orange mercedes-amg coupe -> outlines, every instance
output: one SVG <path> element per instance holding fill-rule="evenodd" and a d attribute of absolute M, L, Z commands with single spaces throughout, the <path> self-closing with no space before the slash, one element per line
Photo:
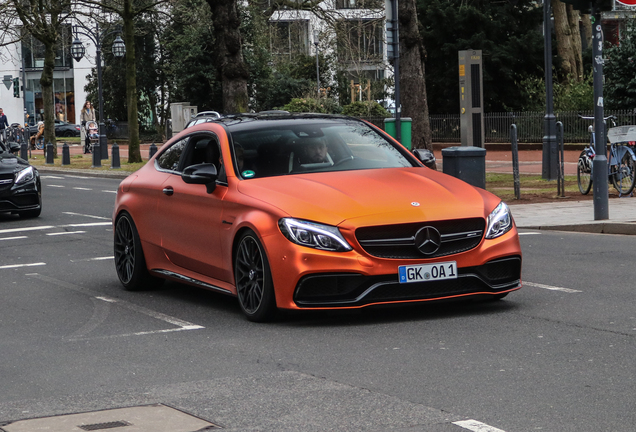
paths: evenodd
<path fill-rule="evenodd" d="M 371 305 L 483 296 L 498 299 L 521 287 L 521 251 L 517 232 L 508 206 L 493 194 L 425 166 L 433 154 L 419 149 L 411 153 L 377 127 L 349 117 L 306 114 L 265 113 L 230 116 L 188 128 L 168 141 L 144 167 L 124 180 L 119 186 L 113 215 L 115 264 L 118 276 L 125 289 L 144 289 L 167 278 L 236 296 L 247 319 L 258 321 L 270 320 L 278 309 L 308 309 L 360 308 Z"/>

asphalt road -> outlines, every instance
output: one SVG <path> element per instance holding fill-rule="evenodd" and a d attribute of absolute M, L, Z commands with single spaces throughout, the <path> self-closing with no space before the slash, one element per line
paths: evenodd
<path fill-rule="evenodd" d="M 497 302 L 469 302 L 336 313 L 293 314 L 267 325 L 246 322 L 234 298 L 170 282 L 155 291 L 123 292 L 113 266 L 111 215 L 118 180 L 64 175 L 43 174 L 44 209 L 40 218 L 28 220 L 0 215 L 0 424 L 22 419 L 160 403 L 177 408 L 231 431 L 411 431 L 458 432 L 467 431 L 633 431 L 636 423 L 636 315 L 633 276 L 636 237 L 529 231 L 522 232 L 524 288 Z"/>

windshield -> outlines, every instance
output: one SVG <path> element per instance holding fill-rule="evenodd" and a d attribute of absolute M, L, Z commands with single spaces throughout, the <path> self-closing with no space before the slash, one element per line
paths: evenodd
<path fill-rule="evenodd" d="M 242 178 L 254 178 L 315 172 L 321 172 L 408 167 L 417 166 L 394 145 L 364 123 L 353 121 L 342 122 L 292 121 L 276 125 L 271 122 L 263 122 L 261 127 L 251 127 L 247 130 L 232 131 L 232 141 L 235 149 L 240 149 L 242 154 L 239 170 Z"/>

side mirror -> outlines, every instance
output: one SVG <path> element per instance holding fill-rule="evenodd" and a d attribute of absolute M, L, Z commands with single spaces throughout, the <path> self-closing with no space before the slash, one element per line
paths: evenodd
<path fill-rule="evenodd" d="M 413 149 L 412 153 L 415 157 L 427 167 L 436 170 L 436 159 L 432 151 L 425 149 L 417 148 L 419 149 Z"/>
<path fill-rule="evenodd" d="M 184 182 L 188 184 L 203 184 L 207 186 L 207 192 L 212 193 L 216 186 L 216 181 L 218 177 L 216 166 L 211 163 L 205 163 L 203 164 L 197 164 L 185 168 L 181 176 Z"/>

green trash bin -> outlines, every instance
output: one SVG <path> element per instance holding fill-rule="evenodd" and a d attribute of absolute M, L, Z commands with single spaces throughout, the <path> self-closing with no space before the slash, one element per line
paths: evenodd
<path fill-rule="evenodd" d="M 400 117 L 401 129 L 401 144 L 408 149 L 411 150 L 412 140 L 412 136 L 411 132 L 412 128 L 412 119 L 409 117 Z M 384 121 L 385 132 L 394 138 L 396 138 L 396 129 L 395 118 L 385 118 Z"/>

